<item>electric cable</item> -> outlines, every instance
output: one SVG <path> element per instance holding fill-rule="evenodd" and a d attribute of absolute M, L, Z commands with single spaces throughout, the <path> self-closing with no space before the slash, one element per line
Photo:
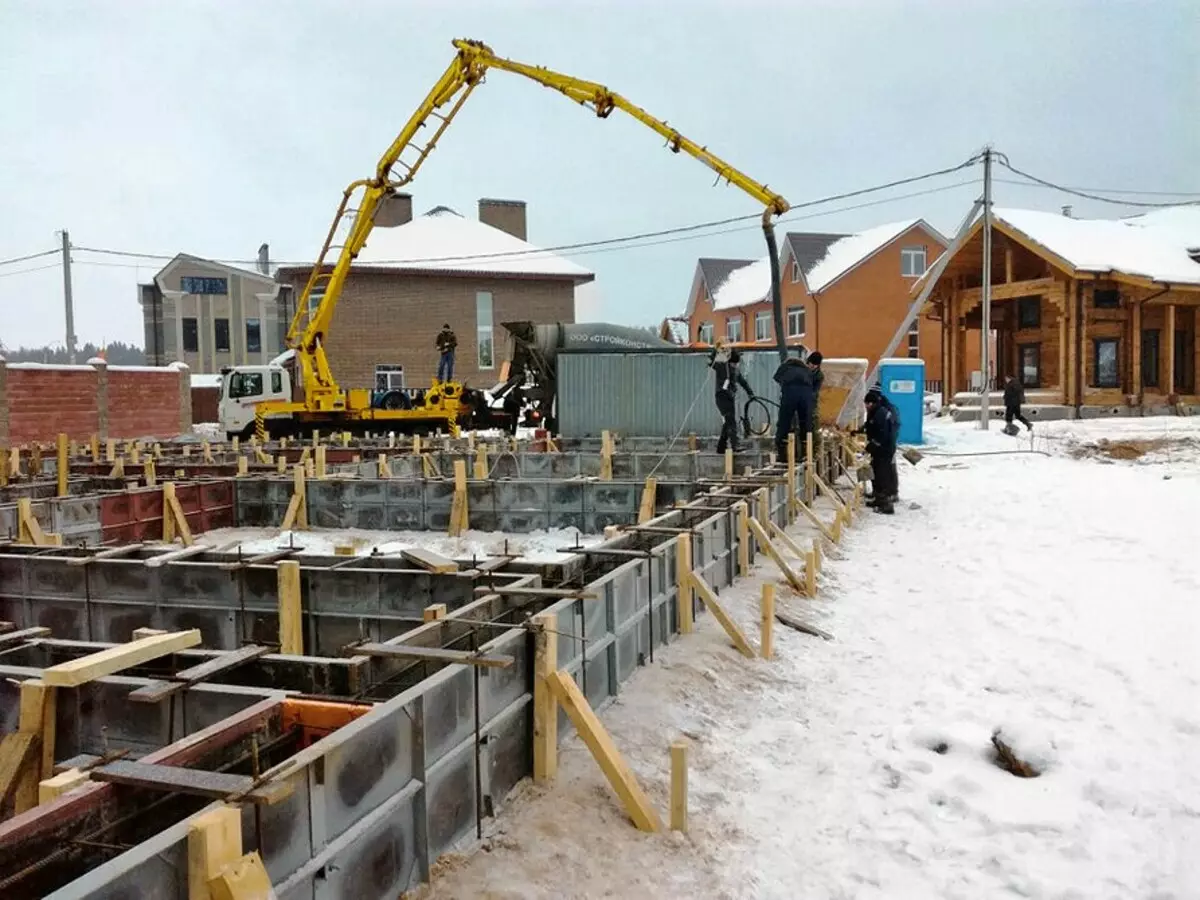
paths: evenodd
<path fill-rule="evenodd" d="M 1200 200 L 1169 202 L 1151 202 L 1132 200 L 1120 200 L 1066 187 L 1030 174 L 1013 166 L 1005 154 L 998 152 L 994 154 L 999 165 L 1018 175 L 1043 186 L 1055 189 L 1064 193 L 1088 199 L 1112 204 L 1145 208 L 1167 208 L 1200 204 Z"/>
<path fill-rule="evenodd" d="M 56 248 L 49 250 L 32 254 L 0 260 L 0 266 L 8 265 L 39 258 L 54 254 L 61 254 L 61 249 Z"/>
<path fill-rule="evenodd" d="M 1176 191 L 1123 190 L 1125 189 L 1068 186 L 1070 190 L 1088 192 L 1142 196 L 1185 197 L 1200 197 L 1200 192 Z M 992 177 L 994 182 L 1027 187 L 1039 187 L 1059 190 L 1057 186 L 1018 180 Z"/>
<path fill-rule="evenodd" d="M 36 272 L 61 267 L 61 262 L 55 262 L 55 263 L 47 265 L 13 271 L 4 272 L 0 272 L 0 278 Z"/>

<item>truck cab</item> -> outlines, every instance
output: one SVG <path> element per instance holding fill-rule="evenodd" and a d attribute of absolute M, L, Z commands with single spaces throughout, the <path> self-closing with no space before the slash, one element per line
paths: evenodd
<path fill-rule="evenodd" d="M 235 436 L 246 437 L 254 433 L 255 405 L 265 400 L 289 400 L 293 397 L 290 373 L 280 364 L 254 365 L 222 368 L 219 398 L 219 422 L 229 439 Z M 287 414 L 278 414 L 267 418 L 288 418 Z"/>

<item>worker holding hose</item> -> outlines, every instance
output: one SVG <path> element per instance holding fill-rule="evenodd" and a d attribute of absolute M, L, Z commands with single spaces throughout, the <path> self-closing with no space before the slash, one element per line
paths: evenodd
<path fill-rule="evenodd" d="M 751 387 L 742 374 L 740 368 L 740 354 L 723 338 L 718 338 L 710 355 L 709 367 L 714 371 L 716 378 L 715 402 L 723 421 L 721 432 L 717 446 L 717 452 L 723 454 L 728 446 L 736 453 L 740 451 L 738 440 L 736 421 L 736 396 L 739 385 L 744 388 L 751 400 L 755 395 Z"/>
<path fill-rule="evenodd" d="M 781 394 L 776 433 L 776 448 L 780 459 L 786 458 L 788 438 L 798 420 L 801 435 L 806 434 L 811 427 L 815 414 L 815 403 L 816 399 L 814 379 L 815 372 L 808 362 L 797 357 L 788 357 L 778 368 L 773 377 L 780 386 Z M 820 363 L 820 354 L 815 354 L 818 358 Z"/>

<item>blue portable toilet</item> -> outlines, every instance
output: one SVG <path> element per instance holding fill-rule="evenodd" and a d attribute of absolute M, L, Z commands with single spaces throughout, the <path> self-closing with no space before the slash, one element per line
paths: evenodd
<path fill-rule="evenodd" d="M 882 392 L 899 411 L 901 425 L 898 439 L 900 443 L 918 445 L 923 443 L 925 365 L 923 360 L 911 358 L 889 358 L 881 360 L 878 372 L 879 382 Z"/>

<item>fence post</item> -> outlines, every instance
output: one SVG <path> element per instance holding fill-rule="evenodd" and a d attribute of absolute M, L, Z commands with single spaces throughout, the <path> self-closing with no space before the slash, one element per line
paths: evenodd
<path fill-rule="evenodd" d="M 108 365 L 106 360 L 100 357 L 94 357 L 88 362 L 96 371 L 96 392 L 95 396 L 96 414 L 96 429 L 99 440 L 106 440 L 109 435 L 108 394 Z"/>

